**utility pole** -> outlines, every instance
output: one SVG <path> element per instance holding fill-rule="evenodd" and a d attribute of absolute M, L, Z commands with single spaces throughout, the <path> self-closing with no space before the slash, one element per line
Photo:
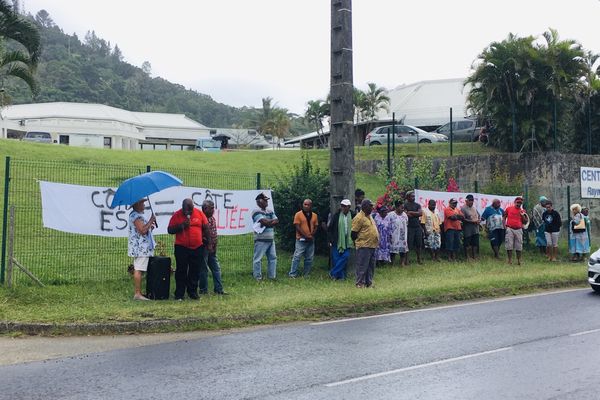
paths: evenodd
<path fill-rule="evenodd" d="M 352 0 L 331 0 L 331 77 L 330 84 L 331 106 L 330 147 L 330 209 L 332 213 L 338 211 L 341 200 L 347 198 L 354 202 L 355 176 L 353 106 L 353 61 L 352 38 Z"/>

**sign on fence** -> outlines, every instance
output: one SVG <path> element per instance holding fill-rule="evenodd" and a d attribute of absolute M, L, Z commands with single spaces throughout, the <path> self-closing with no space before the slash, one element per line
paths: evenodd
<path fill-rule="evenodd" d="M 474 197 L 474 205 L 480 214 L 483 213 L 484 209 L 492 204 L 493 199 L 499 199 L 501 203 L 501 207 L 504 209 L 513 204 L 516 196 L 502 196 L 478 193 L 445 192 L 421 190 L 415 190 L 415 201 L 419 203 L 424 208 L 428 208 L 428 202 L 431 198 L 436 201 L 436 208 L 439 212 L 443 212 L 444 209 L 449 206 L 449 200 L 454 197 L 458 202 L 457 208 L 465 204 L 465 198 L 468 194 L 472 194 Z"/>
<path fill-rule="evenodd" d="M 588 167 L 580 167 L 580 176 L 581 198 L 600 198 L 600 168 Z"/>
<path fill-rule="evenodd" d="M 43 223 L 44 227 L 71 233 L 115 237 L 128 237 L 128 219 L 131 207 L 109 208 L 115 192 L 115 188 L 83 186 L 40 181 Z M 181 207 L 182 201 L 186 198 L 191 198 L 197 208 L 201 207 L 203 201 L 210 198 L 215 204 L 215 215 L 219 235 L 238 235 L 252 232 L 252 223 L 251 212 L 256 206 L 255 197 L 263 190 L 221 190 L 178 186 L 170 188 L 150 196 L 150 200 L 159 225 L 154 234 L 167 234 L 167 228 L 171 215 Z M 263 191 L 271 197 L 269 190 Z"/>

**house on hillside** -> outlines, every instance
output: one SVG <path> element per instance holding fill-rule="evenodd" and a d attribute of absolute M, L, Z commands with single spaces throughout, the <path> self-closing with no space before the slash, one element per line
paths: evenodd
<path fill-rule="evenodd" d="M 100 104 L 53 102 L 7 106 L 0 113 L 0 138 L 21 139 L 28 132 L 48 132 L 55 143 L 72 146 L 135 150 L 194 150 L 198 139 L 219 136 L 228 137 L 229 147 L 260 148 L 268 147 L 269 143 L 254 130 L 209 128 L 181 114 L 138 112 L 134 112 Z"/>

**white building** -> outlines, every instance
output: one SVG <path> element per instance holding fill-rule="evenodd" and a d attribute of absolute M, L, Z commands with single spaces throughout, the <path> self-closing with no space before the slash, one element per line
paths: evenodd
<path fill-rule="evenodd" d="M 135 150 L 136 149 L 165 149 L 180 150 L 194 147 L 197 139 L 203 137 L 210 137 L 211 131 L 217 132 L 181 114 L 134 112 L 99 104 L 55 102 L 45 103 L 15 105 L 6 107 L 0 111 L 1 138 L 21 138 L 26 132 L 35 131 L 49 132 L 56 143 L 74 146 Z"/>

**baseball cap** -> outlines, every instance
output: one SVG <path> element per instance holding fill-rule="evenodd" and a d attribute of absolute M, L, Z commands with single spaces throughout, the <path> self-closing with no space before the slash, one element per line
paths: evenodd
<path fill-rule="evenodd" d="M 457 200 L 455 198 L 451 198 L 449 201 L 449 203 L 457 203 Z"/>
<path fill-rule="evenodd" d="M 343 199 L 340 204 L 346 206 L 351 206 L 351 201 L 348 199 Z"/>
<path fill-rule="evenodd" d="M 255 200 L 263 199 L 265 200 L 269 200 L 270 198 L 263 192 L 256 196 Z"/>
<path fill-rule="evenodd" d="M 517 196 L 514 201 L 517 202 L 515 201 L 519 201 L 523 202 L 523 198 L 521 196 Z"/>
<path fill-rule="evenodd" d="M 471 194 L 470 194 L 466 196 L 466 200 L 474 200 L 474 196 Z"/>

